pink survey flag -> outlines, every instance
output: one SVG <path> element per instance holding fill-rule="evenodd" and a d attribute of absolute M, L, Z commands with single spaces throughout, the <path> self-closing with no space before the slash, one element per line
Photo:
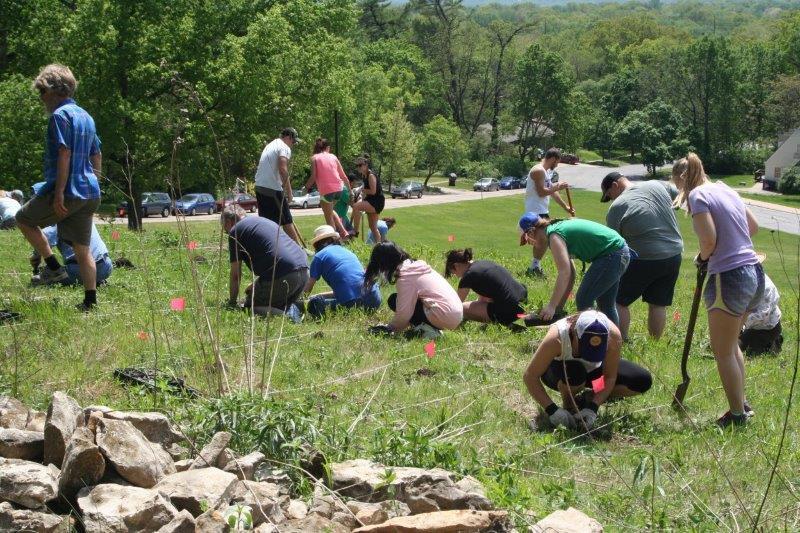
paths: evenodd
<path fill-rule="evenodd" d="M 673 318 L 674 322 L 676 322 L 680 321 L 681 317 L 681 314 L 679 310 L 675 310 L 673 314 Z"/>
<path fill-rule="evenodd" d="M 147 332 L 143 331 L 139 331 L 138 335 L 137 335 L 140 340 L 144 341 L 148 340 L 148 336 Z"/>
<path fill-rule="evenodd" d="M 120 240 L 120 233 L 117 231 L 115 230 L 111 232 L 111 239 L 117 241 L 115 240 Z"/>
<path fill-rule="evenodd" d="M 593 392 L 596 394 L 602 391 L 605 387 L 604 375 L 603 377 L 601 374 L 601 376 L 591 382 Z"/>
<path fill-rule="evenodd" d="M 170 309 L 174 311 L 184 311 L 186 304 L 185 298 L 181 297 L 177 298 L 172 298 L 170 301 Z"/>
<path fill-rule="evenodd" d="M 455 235 L 451 235 L 453 234 L 449 235 L 448 236 L 448 242 L 454 242 L 455 240 Z"/>
<path fill-rule="evenodd" d="M 516 315 L 517 319 L 522 319 L 526 317 L 527 315 L 524 313 L 520 313 Z"/>
<path fill-rule="evenodd" d="M 432 340 L 425 344 L 424 349 L 424 350 L 426 354 L 429 359 L 434 357 L 436 348 L 435 342 Z"/>
<path fill-rule="evenodd" d="M 189 241 L 187 244 L 187 248 L 190 250 L 195 250 L 198 246 L 198 245 L 197 241 Z"/>

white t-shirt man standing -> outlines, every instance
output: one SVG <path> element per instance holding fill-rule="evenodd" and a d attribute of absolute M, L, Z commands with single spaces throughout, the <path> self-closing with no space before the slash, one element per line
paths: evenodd
<path fill-rule="evenodd" d="M 550 196 L 571 216 L 574 216 L 574 211 L 563 201 L 558 192 L 568 187 L 567 182 L 552 183 L 553 172 L 560 162 L 560 151 L 556 148 L 550 148 L 545 153 L 543 159 L 530 170 L 526 183 L 525 212 L 532 212 L 542 218 L 550 218 L 549 211 Z M 526 272 L 530 275 L 539 276 L 544 276 L 540 263 L 546 249 L 540 250 L 534 247 L 531 265 Z"/>
<path fill-rule="evenodd" d="M 288 168 L 288 164 L 292 153 L 291 149 L 294 144 L 300 142 L 297 131 L 293 128 L 284 128 L 279 137 L 268 143 L 262 152 L 255 176 L 256 196 L 258 203 L 258 212 L 259 216 L 269 219 L 281 226 L 284 230 L 295 242 L 300 243 L 293 221 L 289 205 L 293 198 Z"/>

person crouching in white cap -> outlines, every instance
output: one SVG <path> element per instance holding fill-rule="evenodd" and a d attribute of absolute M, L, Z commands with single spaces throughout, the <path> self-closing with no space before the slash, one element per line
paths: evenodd
<path fill-rule="evenodd" d="M 329 292 L 315 295 L 308 301 L 307 310 L 311 316 L 317 318 L 340 307 L 357 307 L 371 311 L 377 309 L 381 303 L 380 287 L 376 284 L 369 288 L 364 286 L 364 268 L 354 253 L 340 245 L 340 235 L 331 225 L 323 225 L 316 228 L 311 243 L 316 251 L 310 266 L 310 275 L 304 290 L 306 294 L 310 293 L 318 279 L 322 278 L 333 290 Z"/>
<path fill-rule="evenodd" d="M 648 391 L 652 384 L 652 377 L 648 370 L 620 357 L 622 342 L 620 331 L 603 313 L 595 310 L 589 310 L 563 318 L 551 325 L 524 373 L 523 379 L 530 394 L 546 413 L 553 425 L 584 431 L 591 429 L 595 423 L 599 406 L 609 399 L 637 395 Z M 552 401 L 544 387 L 559 391 L 562 397 L 562 408 Z"/>
<path fill-rule="evenodd" d="M 17 226 L 15 217 L 17 212 L 21 209 L 22 204 L 24 201 L 23 193 L 19 190 L 15 190 L 11 191 L 0 191 L 0 229 L 13 229 Z"/>

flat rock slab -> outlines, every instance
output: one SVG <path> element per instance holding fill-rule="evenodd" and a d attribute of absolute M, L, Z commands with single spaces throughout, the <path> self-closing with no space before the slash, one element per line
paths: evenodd
<path fill-rule="evenodd" d="M 86 426 L 76 430 L 67 446 L 59 480 L 59 493 L 65 498 L 72 500 L 82 488 L 98 484 L 104 475 L 106 463 L 100 449 L 94 442 L 94 435 Z"/>
<path fill-rule="evenodd" d="M 242 457 L 231 460 L 222 468 L 227 472 L 233 473 L 241 480 L 254 480 L 256 470 L 261 464 L 265 462 L 266 458 L 264 454 L 260 452 L 253 452 Z"/>
<path fill-rule="evenodd" d="M 120 420 L 129 422 L 135 427 L 151 442 L 160 444 L 166 448 L 175 443 L 181 442 L 184 440 L 183 436 L 174 429 L 168 417 L 161 413 L 155 412 L 119 411 L 108 411 L 103 413 L 103 417 L 107 419 Z"/>
<path fill-rule="evenodd" d="M 540 521 L 531 528 L 531 532 L 538 533 L 603 533 L 603 527 L 600 523 L 577 509 L 571 507 L 566 510 L 559 510 L 552 513 Z"/>
<path fill-rule="evenodd" d="M 62 392 L 56 391 L 53 395 L 47 412 L 44 430 L 44 464 L 53 464 L 60 468 L 62 463 L 66 447 L 75 429 L 83 424 L 83 411 L 75 400 Z"/>
<path fill-rule="evenodd" d="M 25 509 L 16 509 L 9 503 L 3 501 L 0 505 L 0 531 L 7 532 L 22 532 L 49 533 L 67 533 L 71 530 L 69 518 L 57 515 L 45 512 L 34 511 Z"/>
<path fill-rule="evenodd" d="M 44 442 L 44 433 L 25 430 L 23 429 L 14 429 L 0 428 L 0 457 L 18 459 L 41 462 L 43 458 Z"/>
<path fill-rule="evenodd" d="M 30 411 L 28 407 L 18 400 L 14 398 L 5 396 L 0 396 L 0 427 L 11 429 L 19 429 L 23 430 L 27 428 L 30 416 Z"/>
<path fill-rule="evenodd" d="M 210 509 L 215 509 L 229 501 L 237 487 L 238 480 L 235 475 L 213 467 L 175 473 L 164 477 L 154 488 L 169 497 L 173 504 L 180 510 L 187 510 L 197 517 L 203 513 L 201 507 L 204 500 Z"/>
<path fill-rule="evenodd" d="M 278 529 L 282 533 L 305 533 L 314 532 L 337 533 L 349 533 L 351 529 L 339 523 L 316 514 L 312 514 L 302 519 L 296 520 L 291 520 L 283 524 L 280 524 Z"/>
<path fill-rule="evenodd" d="M 501 511 L 451 510 L 393 518 L 381 524 L 365 526 L 354 530 L 353 533 L 474 533 L 501 528 L 507 521 L 507 512 Z"/>
<path fill-rule="evenodd" d="M 51 465 L 46 466 L 25 460 L 0 458 L 0 500 L 8 501 L 30 509 L 39 509 L 47 502 L 55 499 L 57 495 L 59 470 Z"/>
<path fill-rule="evenodd" d="M 96 440 L 99 447 L 105 457 L 122 477 L 134 485 L 145 488 L 153 487 L 157 483 L 165 476 L 176 472 L 171 456 L 159 445 L 151 442 L 137 429 L 130 422 L 103 418 L 98 423 Z"/>
<path fill-rule="evenodd" d="M 78 495 L 78 506 L 82 513 L 86 532 L 95 533 L 154 532 L 165 526 L 178 516 L 178 511 L 169 501 L 156 491 L 137 487 L 106 484 L 102 484 L 94 487 L 88 487 L 81 490 Z"/>
<path fill-rule="evenodd" d="M 249 481 L 245 480 L 237 483 L 231 502 L 250 506 L 252 510 L 253 525 L 257 526 L 265 522 L 278 523 L 286 519 L 281 508 L 283 504 L 288 503 L 288 497 L 281 495 L 279 486 L 270 483 Z"/>

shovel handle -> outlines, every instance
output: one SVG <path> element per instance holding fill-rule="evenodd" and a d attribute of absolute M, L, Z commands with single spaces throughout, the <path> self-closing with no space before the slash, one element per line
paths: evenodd
<path fill-rule="evenodd" d="M 571 200 L 570 186 L 565 189 L 567 197 L 568 205 L 573 214 L 572 216 L 575 216 L 575 211 L 573 205 L 572 198 Z"/>
<path fill-rule="evenodd" d="M 706 269 L 698 269 L 691 310 L 685 338 L 681 363 L 681 371 L 684 381 L 688 381 L 689 378 L 687 368 L 687 362 L 690 351 L 699 308 L 702 291 L 706 276 Z"/>

